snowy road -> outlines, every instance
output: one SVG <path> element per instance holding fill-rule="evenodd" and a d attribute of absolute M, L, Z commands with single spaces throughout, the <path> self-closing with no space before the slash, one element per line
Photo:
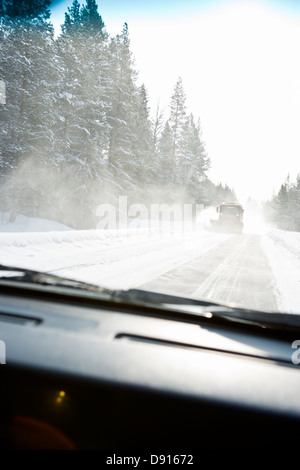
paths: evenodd
<path fill-rule="evenodd" d="M 111 246 L 104 250 L 100 248 L 93 251 L 92 258 L 86 253 L 86 265 L 77 264 L 69 267 L 57 269 L 51 269 L 52 273 L 83 280 L 109 287 L 126 289 L 139 286 L 162 276 L 170 270 L 178 268 L 187 262 L 211 250 L 225 240 L 231 236 L 227 234 L 194 233 L 190 234 L 154 234 L 150 237 L 145 237 L 145 233 L 133 233 L 120 239 Z"/>
<path fill-rule="evenodd" d="M 0 263 L 8 265 L 34 269 L 117 289 L 139 288 L 235 304 L 245 307 L 270 311 L 300 312 L 300 234 L 276 230 L 266 226 L 263 230 L 245 230 L 244 234 L 213 233 L 203 228 L 183 233 L 179 231 L 171 233 L 165 230 L 138 228 L 123 230 L 101 230 L 75 231 L 63 226 L 50 227 L 41 223 L 35 231 L 27 220 L 27 225 L 10 226 L 3 224 L 0 236 Z M 47 227 L 44 232 L 41 227 Z"/>
<path fill-rule="evenodd" d="M 180 267 L 173 269 L 142 286 L 143 288 L 151 290 L 159 290 L 174 294 L 179 291 L 183 295 L 206 299 L 217 300 L 239 305 L 248 306 L 252 308 L 273 311 L 277 311 L 276 290 L 276 284 L 266 256 L 262 248 L 260 235 L 246 234 L 244 235 L 233 235 L 201 255 L 194 258 L 191 262 L 183 263 Z"/>

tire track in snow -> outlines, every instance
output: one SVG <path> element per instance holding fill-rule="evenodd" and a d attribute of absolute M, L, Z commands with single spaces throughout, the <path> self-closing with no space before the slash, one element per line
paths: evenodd
<path fill-rule="evenodd" d="M 276 284 L 266 256 L 261 245 L 261 237 L 257 235 L 234 235 L 191 261 L 181 265 L 179 269 L 171 270 L 153 281 L 140 286 L 141 288 L 174 294 L 180 292 L 180 294 L 201 299 L 233 304 L 239 306 L 253 309 L 269 311 L 278 311 L 277 303 Z"/>
<path fill-rule="evenodd" d="M 137 286 L 161 275 L 168 270 L 173 269 L 177 267 L 210 249 L 231 236 L 227 234 L 213 234 L 203 231 L 197 233 L 165 236 L 157 238 L 154 240 L 144 240 L 139 243 L 133 242 L 124 246 L 112 246 L 104 251 L 94 256 L 92 261 L 88 258 L 86 264 L 75 264 L 50 271 L 52 273 L 58 273 L 59 275 L 102 285 L 104 287 L 125 289 Z"/>

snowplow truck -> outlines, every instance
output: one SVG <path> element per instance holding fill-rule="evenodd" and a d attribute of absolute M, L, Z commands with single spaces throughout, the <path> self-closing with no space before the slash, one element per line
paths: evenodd
<path fill-rule="evenodd" d="M 243 218 L 244 210 L 241 204 L 237 203 L 232 203 L 224 202 L 217 206 L 215 211 L 219 214 L 217 219 L 211 219 L 211 226 L 213 230 L 228 232 L 239 233 L 243 232 Z"/>

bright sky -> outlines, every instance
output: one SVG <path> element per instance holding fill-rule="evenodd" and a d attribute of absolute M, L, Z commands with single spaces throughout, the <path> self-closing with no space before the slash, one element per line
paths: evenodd
<path fill-rule="evenodd" d="M 128 23 L 132 50 L 140 83 L 144 83 L 147 88 L 151 110 L 154 115 L 158 102 L 168 117 L 168 106 L 177 78 L 181 76 L 187 99 L 188 110 L 201 119 L 204 140 L 207 152 L 211 160 L 211 169 L 208 176 L 215 183 L 226 183 L 234 189 L 242 202 L 250 196 L 255 199 L 266 199 L 272 196 L 272 192 L 278 190 L 288 174 L 293 182 L 300 170 L 300 2 L 292 0 L 264 0 L 242 1 L 220 0 L 100 0 L 99 10 L 108 32 L 112 36 L 121 32 L 124 21 Z M 56 27 L 64 21 L 64 14 L 71 1 L 61 1 L 54 9 L 52 20 Z"/>

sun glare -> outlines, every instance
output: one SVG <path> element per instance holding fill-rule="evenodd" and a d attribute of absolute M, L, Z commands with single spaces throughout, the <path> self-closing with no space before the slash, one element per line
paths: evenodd
<path fill-rule="evenodd" d="M 153 21 L 141 20 L 131 25 L 131 40 L 136 63 L 140 73 L 140 79 L 149 91 L 150 103 L 153 111 L 159 101 L 162 109 L 167 107 L 176 77 L 181 76 L 187 96 L 188 108 L 202 121 L 203 135 L 212 164 L 210 177 L 233 186 L 242 199 L 249 196 L 261 199 L 270 197 L 288 173 L 294 177 L 299 170 L 298 165 L 300 150 L 298 135 L 300 123 L 299 109 L 300 101 L 300 63 L 297 58 L 300 35 L 299 21 L 252 2 L 246 2 L 239 5 L 228 6 L 194 18 L 185 16 L 167 22 L 163 19 L 155 21 L 155 35 L 149 35 L 153 28 Z M 266 174 L 270 175 L 266 183 Z"/>

